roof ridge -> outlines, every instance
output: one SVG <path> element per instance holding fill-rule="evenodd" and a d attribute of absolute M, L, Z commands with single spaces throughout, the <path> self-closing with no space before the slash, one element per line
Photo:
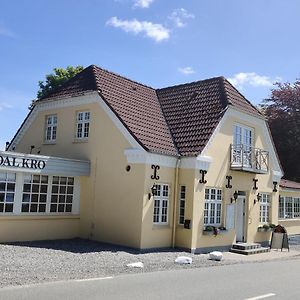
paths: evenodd
<path fill-rule="evenodd" d="M 174 85 L 161 88 L 156 89 L 156 91 L 160 90 L 164 90 L 168 89 L 175 88 L 182 86 L 190 85 L 192 84 L 196 84 L 204 82 L 217 80 L 221 78 L 224 78 L 225 80 L 224 76 L 218 76 L 214 77 L 206 79 L 193 81 L 191 82 L 178 84 Z"/>
<path fill-rule="evenodd" d="M 171 130 L 171 126 L 169 124 L 169 122 L 168 122 L 163 109 L 161 103 L 159 96 L 157 92 L 157 90 L 155 90 L 155 93 L 159 104 L 160 110 L 161 108 L 162 115 L 166 123 L 168 131 L 169 131 L 172 141 L 177 152 L 177 154 L 181 155 L 181 154 L 178 147 L 172 132 Z"/>
<path fill-rule="evenodd" d="M 261 115 L 263 116 L 263 114 L 258 110 L 256 106 L 255 106 L 241 93 L 239 91 L 233 84 L 231 84 L 229 80 L 228 80 L 224 77 L 223 76 L 224 80 L 224 85 L 226 96 L 228 103 L 232 104 L 230 100 L 229 102 L 228 96 L 227 89 L 226 91 L 225 83 L 228 83 L 242 98 L 253 108 Z"/>
<path fill-rule="evenodd" d="M 92 64 L 92 65 L 88 66 L 93 68 L 93 70 L 98 69 L 100 70 L 108 73 L 121 78 L 124 79 L 125 79 L 133 83 L 143 86 L 147 88 L 149 88 L 155 91 L 155 88 L 152 87 L 143 83 L 133 80 L 127 77 L 111 71 L 100 67 L 96 65 Z"/>
<path fill-rule="evenodd" d="M 223 103 L 224 108 L 225 108 L 229 105 L 227 104 L 232 104 L 229 100 L 226 90 L 225 84 L 226 78 L 222 76 L 221 76 L 219 80 L 220 80 L 220 87 L 222 95 L 221 100 Z"/>

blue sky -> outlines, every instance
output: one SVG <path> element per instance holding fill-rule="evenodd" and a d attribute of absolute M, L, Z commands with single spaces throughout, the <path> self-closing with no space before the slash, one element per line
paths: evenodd
<path fill-rule="evenodd" d="M 254 0 L 250 1 L 232 0 L 169 0 L 87 0 L 83 1 L 65 0 L 0 0 L 0 148 L 11 139 L 28 112 L 27 107 L 36 96 L 38 88 L 37 83 L 56 67 L 94 64 L 156 88 L 223 75 L 230 80 L 252 103 L 257 104 L 269 95 L 274 81 L 293 81 L 300 76 L 300 58 L 299 22 L 300 0 Z"/>

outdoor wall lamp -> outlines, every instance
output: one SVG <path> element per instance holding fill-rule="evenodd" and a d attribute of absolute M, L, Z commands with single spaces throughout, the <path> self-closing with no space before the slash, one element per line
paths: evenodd
<path fill-rule="evenodd" d="M 152 196 L 156 195 L 157 189 L 157 184 L 156 186 L 155 182 L 151 188 L 151 193 L 148 193 L 148 200 L 150 200 Z"/>
<path fill-rule="evenodd" d="M 257 197 L 258 198 L 254 199 L 254 205 L 258 202 L 260 201 L 261 197 L 260 192 L 259 194 L 258 192 Z"/>
<path fill-rule="evenodd" d="M 231 202 L 232 204 L 234 200 L 235 203 L 238 197 L 238 193 L 236 190 L 233 195 L 233 200 L 231 197 Z"/>

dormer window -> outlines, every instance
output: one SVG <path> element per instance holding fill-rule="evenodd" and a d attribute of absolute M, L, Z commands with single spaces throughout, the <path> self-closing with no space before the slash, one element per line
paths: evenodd
<path fill-rule="evenodd" d="M 77 112 L 76 121 L 76 138 L 79 139 L 87 139 L 89 136 L 90 115 L 90 112 L 88 111 L 79 111 L 81 112 Z"/>
<path fill-rule="evenodd" d="M 49 115 L 47 116 L 46 117 L 46 128 L 45 137 L 45 141 L 50 143 L 56 141 L 57 129 L 57 115 Z"/>

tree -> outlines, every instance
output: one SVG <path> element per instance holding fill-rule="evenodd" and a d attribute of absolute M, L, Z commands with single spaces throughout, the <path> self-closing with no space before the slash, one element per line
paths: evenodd
<path fill-rule="evenodd" d="M 299 181 L 300 183 L 300 80 L 296 80 L 295 83 L 275 83 L 276 87 L 271 90 L 271 97 L 265 100 L 262 106 L 264 114 L 267 118 L 278 154 L 285 173 L 285 178 L 292 180 Z"/>
<path fill-rule="evenodd" d="M 45 82 L 43 81 L 38 81 L 39 89 L 37 93 L 37 99 L 40 99 L 47 96 L 48 95 L 53 91 L 61 86 L 69 79 L 73 77 L 78 73 L 82 71 L 84 68 L 83 66 L 79 66 L 73 67 L 74 66 L 69 66 L 65 69 L 61 68 L 55 68 L 53 69 L 54 73 L 48 74 L 47 73 Z M 31 110 L 34 106 L 36 99 L 34 99 L 29 106 L 28 109 Z"/>

